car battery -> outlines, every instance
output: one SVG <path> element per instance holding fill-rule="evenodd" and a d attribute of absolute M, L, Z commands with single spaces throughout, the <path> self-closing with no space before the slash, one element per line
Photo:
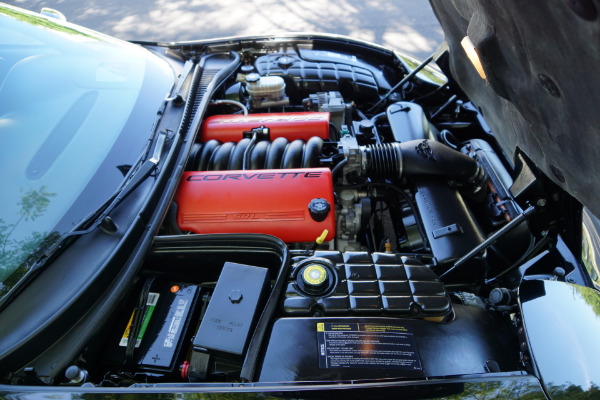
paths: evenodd
<path fill-rule="evenodd" d="M 118 365 L 126 370 L 159 374 L 163 375 L 177 373 L 182 359 L 187 351 L 185 344 L 190 342 L 191 331 L 190 327 L 197 318 L 197 307 L 201 290 L 199 286 L 185 283 L 169 282 L 163 282 L 156 280 L 150 286 L 143 309 L 140 307 L 138 312 L 142 313 L 138 329 L 133 328 L 134 321 L 135 305 L 129 308 L 130 312 L 122 321 L 115 336 L 111 339 L 112 345 L 107 348 L 106 360 L 108 364 Z M 127 358 L 127 347 L 132 335 L 132 331 L 137 331 L 133 355 Z M 138 292 L 137 300 L 144 290 Z"/>

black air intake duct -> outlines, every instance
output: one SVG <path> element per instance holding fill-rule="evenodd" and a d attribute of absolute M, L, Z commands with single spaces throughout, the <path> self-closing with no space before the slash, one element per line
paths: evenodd
<path fill-rule="evenodd" d="M 472 158 L 441 143 L 431 140 L 414 140 L 401 143 L 396 142 L 378 145 L 369 145 L 360 147 L 366 169 L 366 176 L 372 177 L 398 179 L 404 176 L 416 176 L 420 175 L 441 176 L 455 179 L 461 183 L 473 188 L 479 188 L 486 180 L 485 170 Z"/>

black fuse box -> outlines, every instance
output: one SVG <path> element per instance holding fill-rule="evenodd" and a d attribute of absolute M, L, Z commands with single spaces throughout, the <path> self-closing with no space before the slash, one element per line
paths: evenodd
<path fill-rule="evenodd" d="M 131 360 L 126 360 L 126 349 L 129 341 L 133 314 L 128 314 L 122 325 L 118 326 L 118 335 L 111 340 L 113 345 L 108 348 L 104 360 L 110 364 L 119 365 L 137 372 L 145 372 L 163 375 L 177 373 L 181 359 L 186 351 L 184 345 L 191 335 L 190 325 L 193 319 L 201 290 L 200 286 L 183 283 L 164 282 L 156 280 L 151 285 L 143 312 L 141 325 L 136 338 L 135 349 Z"/>
<path fill-rule="evenodd" d="M 214 356 L 237 360 L 242 359 L 268 292 L 270 281 L 268 269 L 248 265 L 226 262 L 217 283 L 206 311 L 194 340 L 194 349 L 204 351 Z"/>

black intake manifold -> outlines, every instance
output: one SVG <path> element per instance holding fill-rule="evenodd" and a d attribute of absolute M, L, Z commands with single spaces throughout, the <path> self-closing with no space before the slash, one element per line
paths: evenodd
<path fill-rule="evenodd" d="M 236 143 L 232 142 L 222 143 L 216 140 L 211 140 L 203 144 L 197 143 L 193 145 L 186 170 L 209 171 L 255 169 L 276 169 L 309 168 L 319 167 L 319 159 L 324 141 L 318 137 L 313 137 L 307 141 L 298 139 L 290 142 L 282 136 L 272 141 L 258 141 L 249 150 L 246 155 L 248 168 L 244 168 L 244 154 L 251 143 L 251 139 L 245 138 Z"/>

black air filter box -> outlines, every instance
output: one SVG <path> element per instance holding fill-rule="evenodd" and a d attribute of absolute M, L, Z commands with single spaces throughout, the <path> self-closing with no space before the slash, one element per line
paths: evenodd
<path fill-rule="evenodd" d="M 450 265 L 484 241 L 485 236 L 459 192 L 451 187 L 442 179 L 420 177 L 414 180 L 418 189 L 415 198 L 431 250 L 438 263 L 442 265 Z M 470 276 L 482 274 L 485 269 L 484 260 L 479 256 L 469 261 L 468 268 L 463 269 Z"/>

